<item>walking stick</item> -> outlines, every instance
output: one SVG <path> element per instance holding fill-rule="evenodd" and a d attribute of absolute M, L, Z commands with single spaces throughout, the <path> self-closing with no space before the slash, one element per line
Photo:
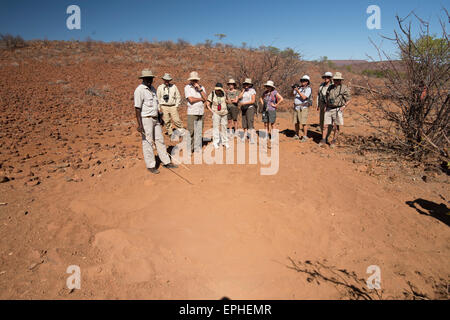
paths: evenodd
<path fill-rule="evenodd" d="M 173 173 L 191 185 L 195 185 L 194 184 L 190 182 L 190 181 L 174 171 L 172 169 L 168 168 L 166 169 L 168 169 Z M 148 141 L 149 141 L 153 149 L 157 151 L 156 146 L 153 140 L 154 139 L 149 139 L 149 138 L 144 131 L 143 135 L 144 134 L 147 140 Z M 189 170 L 191 170 L 183 164 L 177 160 L 183 167 Z M 175 159 L 168 153 L 169 157 L 173 160 Z"/>

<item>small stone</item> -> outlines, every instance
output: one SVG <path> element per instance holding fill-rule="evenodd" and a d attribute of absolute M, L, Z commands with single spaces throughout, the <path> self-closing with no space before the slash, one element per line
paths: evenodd
<path fill-rule="evenodd" d="M 11 179 L 6 176 L 0 176 L 0 183 L 5 183 L 9 181 L 11 181 L 9 180 Z"/>

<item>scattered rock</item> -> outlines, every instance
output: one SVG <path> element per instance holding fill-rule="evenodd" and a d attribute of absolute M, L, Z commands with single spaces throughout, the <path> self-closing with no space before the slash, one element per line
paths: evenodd
<path fill-rule="evenodd" d="M 11 179 L 6 176 L 0 176 L 0 183 L 5 183 L 9 181 L 11 181 L 9 180 Z"/>

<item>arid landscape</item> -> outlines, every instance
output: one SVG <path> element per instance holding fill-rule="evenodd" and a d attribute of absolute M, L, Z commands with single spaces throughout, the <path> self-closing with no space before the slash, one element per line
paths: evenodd
<path fill-rule="evenodd" d="M 161 167 L 159 176 L 145 171 L 140 136 L 137 132 L 132 98 L 142 69 L 149 68 L 159 76 L 168 71 L 181 92 L 190 71 L 197 70 L 208 93 L 217 82 L 233 75 L 233 56 L 247 51 L 239 48 L 192 46 L 184 44 L 114 43 L 55 41 L 29 41 L 25 47 L 0 52 L 0 299 L 219 299 L 226 297 L 233 299 L 449 299 L 450 256 L 449 175 L 438 162 L 424 165 L 378 151 L 376 133 L 362 116 L 372 113 L 371 105 L 363 94 L 354 96 L 345 116 L 342 141 L 335 149 L 319 147 L 318 111 L 311 107 L 309 141 L 304 144 L 295 139 L 290 114 L 292 98 L 288 96 L 278 115 L 276 126 L 280 130 L 278 174 L 261 176 L 258 165 L 188 165 L 172 171 Z M 345 66 L 304 61 L 298 75 L 309 74 L 315 94 L 323 71 L 342 71 L 348 84 L 380 83 L 378 78 L 370 79 Z M 67 268 L 75 264 L 81 268 L 81 289 L 66 288 Z M 367 268 L 372 265 L 379 266 L 381 273 L 381 290 L 367 289 Z M 186 127 L 186 103 L 184 99 L 180 113 Z M 205 118 L 205 130 L 212 127 L 209 113 Z M 264 128 L 259 114 L 256 129 Z M 177 144 L 165 136 L 167 147 Z"/>

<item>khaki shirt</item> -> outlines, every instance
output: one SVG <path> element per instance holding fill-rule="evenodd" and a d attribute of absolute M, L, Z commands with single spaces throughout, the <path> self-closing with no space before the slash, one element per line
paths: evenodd
<path fill-rule="evenodd" d="M 216 113 L 219 115 L 227 115 L 228 113 L 228 111 L 226 103 L 226 99 L 225 95 L 221 97 L 217 96 L 218 95 L 214 92 L 214 99 L 212 99 L 212 95 L 213 93 L 210 93 L 207 100 L 208 101 L 211 103 L 211 109 Z M 221 105 L 221 109 L 219 112 L 218 107 L 219 103 Z"/>
<path fill-rule="evenodd" d="M 171 84 L 168 86 L 165 84 L 160 84 L 162 85 L 158 86 L 157 93 L 158 101 L 160 105 L 165 106 L 173 106 L 177 107 L 180 105 L 181 101 L 181 96 L 179 91 L 175 84 Z M 163 99 L 164 94 L 165 95 L 168 94 L 169 98 L 167 102 Z"/>
<path fill-rule="evenodd" d="M 333 84 L 333 86 L 332 84 L 327 92 L 327 107 L 330 108 L 336 108 L 344 106 L 350 99 L 350 89 L 345 85 L 343 85 L 337 86 Z"/>
<path fill-rule="evenodd" d="M 135 108 L 141 109 L 141 117 L 154 117 L 158 116 L 158 102 L 155 88 L 152 85 L 150 88 L 143 84 L 140 84 L 136 89 L 134 93 L 134 104 Z"/>
<path fill-rule="evenodd" d="M 326 105 L 326 94 L 328 89 L 331 84 L 331 82 L 326 85 L 324 81 L 320 86 L 319 89 L 317 99 L 317 106 L 321 107 L 325 107 Z"/>

